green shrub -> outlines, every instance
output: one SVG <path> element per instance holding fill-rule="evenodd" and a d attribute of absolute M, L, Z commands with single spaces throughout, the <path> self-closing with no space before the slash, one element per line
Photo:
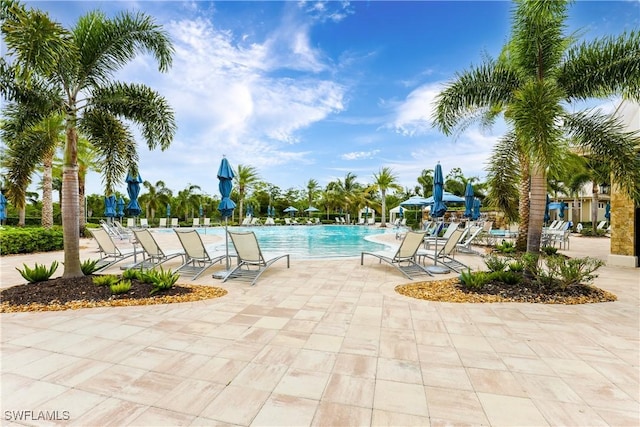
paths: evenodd
<path fill-rule="evenodd" d="M 508 264 L 508 270 L 512 272 L 518 273 L 522 273 L 524 270 L 524 264 L 520 261 L 514 261 Z"/>
<path fill-rule="evenodd" d="M 122 277 L 123 279 L 136 280 L 141 280 L 143 276 L 145 273 L 141 270 L 133 268 L 129 268 L 131 269 L 124 270 L 122 273 Z"/>
<path fill-rule="evenodd" d="M 98 276 L 94 276 L 92 280 L 94 285 L 99 286 L 110 286 L 116 284 L 120 280 L 118 276 L 112 275 L 102 275 Z"/>
<path fill-rule="evenodd" d="M 524 269 L 524 274 L 530 277 L 537 277 L 539 270 L 539 255 L 527 252 L 520 257 L 520 261 L 522 262 Z"/>
<path fill-rule="evenodd" d="M 511 271 L 497 271 L 490 273 L 490 279 L 509 285 L 516 285 L 521 283 L 524 279 L 522 274 Z"/>
<path fill-rule="evenodd" d="M 469 269 L 460 273 L 459 279 L 465 288 L 477 290 L 481 289 L 485 284 L 489 282 L 490 278 L 486 272 L 472 272 Z"/>
<path fill-rule="evenodd" d="M 508 264 L 507 259 L 493 255 L 486 257 L 484 261 L 486 265 L 490 272 L 499 271 L 504 271 Z"/>
<path fill-rule="evenodd" d="M 178 273 L 175 273 L 170 270 L 164 271 L 161 266 L 159 271 L 153 270 L 148 272 L 148 276 L 151 280 L 152 285 L 153 283 L 153 288 L 149 295 L 152 295 L 158 292 L 170 289 L 177 281 L 180 277 Z"/>
<path fill-rule="evenodd" d="M 24 268 L 23 271 L 16 267 L 16 270 L 18 270 L 24 279 L 30 283 L 34 283 L 48 280 L 53 274 L 57 269 L 58 265 L 58 261 L 53 261 L 51 265 L 48 269 L 44 265 L 40 265 L 36 263 L 33 269 L 29 268 L 26 264 L 23 264 Z"/>
<path fill-rule="evenodd" d="M 81 263 L 81 269 L 84 275 L 90 275 L 94 272 L 96 271 L 99 260 L 86 260 Z"/>
<path fill-rule="evenodd" d="M 110 285 L 110 289 L 112 294 L 122 294 L 128 292 L 131 288 L 132 284 L 130 280 L 122 280 L 118 282 Z"/>
<path fill-rule="evenodd" d="M 503 240 L 501 244 L 497 245 L 496 244 L 496 248 L 500 253 L 507 254 L 514 253 L 516 250 L 515 244 L 512 242 Z"/>
<path fill-rule="evenodd" d="M 545 246 L 541 248 L 541 249 L 544 254 L 548 256 L 552 256 L 557 255 L 558 249 L 558 248 L 551 246 Z"/>
<path fill-rule="evenodd" d="M 49 229 L 39 227 L 17 228 L 6 228 L 0 231 L 0 255 L 57 251 L 63 249 L 63 234 L 61 226 L 55 226 Z"/>
<path fill-rule="evenodd" d="M 588 257 L 568 259 L 560 256 L 554 256 L 546 258 L 547 273 L 543 279 L 554 280 L 561 289 L 565 289 L 569 286 L 588 283 L 594 280 L 598 276 L 592 273 L 603 266 L 604 262 L 598 259 Z"/>

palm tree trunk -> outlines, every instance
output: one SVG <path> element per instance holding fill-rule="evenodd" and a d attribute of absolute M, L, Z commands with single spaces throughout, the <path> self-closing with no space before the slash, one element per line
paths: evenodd
<path fill-rule="evenodd" d="M 547 187 L 546 176 L 544 166 L 538 165 L 532 167 L 531 182 L 530 211 L 529 223 L 529 227 L 527 235 L 527 252 L 531 253 L 538 254 L 540 250 L 543 223 L 544 219 L 544 213 L 546 202 L 546 191 Z"/>
<path fill-rule="evenodd" d="M 43 161 L 44 168 L 43 175 L 43 187 L 42 204 L 41 225 L 45 228 L 51 228 L 53 225 L 53 209 L 52 194 L 53 190 L 52 177 L 52 166 L 54 153 L 52 149 L 50 152 L 45 154 Z"/>
<path fill-rule="evenodd" d="M 527 247 L 530 213 L 530 201 L 529 197 L 530 189 L 530 171 L 528 158 L 520 157 L 521 175 L 521 179 L 519 189 L 519 220 L 518 233 L 515 244 L 517 251 L 525 251 Z"/>
<path fill-rule="evenodd" d="M 381 222 L 380 227 L 386 227 L 386 196 L 385 191 L 381 191 L 382 200 L 381 209 L 382 210 L 381 215 Z"/>
<path fill-rule="evenodd" d="M 64 247 L 64 269 L 63 278 L 68 278 L 81 277 L 84 275 L 81 269 L 79 253 L 79 194 L 77 152 L 77 133 L 75 127 L 75 115 L 71 113 L 67 115 L 66 145 L 65 149 L 62 182 L 62 199 L 61 204 Z"/>
<path fill-rule="evenodd" d="M 17 226 L 20 227 L 24 227 L 26 224 L 26 205 L 23 205 L 22 207 L 18 209 L 18 222 Z"/>

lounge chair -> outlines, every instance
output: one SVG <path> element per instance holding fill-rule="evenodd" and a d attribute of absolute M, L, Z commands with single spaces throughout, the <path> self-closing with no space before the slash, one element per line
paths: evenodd
<path fill-rule="evenodd" d="M 128 238 L 132 237 L 132 232 L 130 228 L 126 228 L 122 226 L 122 224 L 118 221 L 113 221 L 113 226 L 112 226 L 120 235 L 125 236 Z"/>
<path fill-rule="evenodd" d="M 269 217 L 265 220 L 264 226 L 265 225 L 267 226 L 272 225 L 270 226 L 275 225 L 275 222 L 273 218 Z"/>
<path fill-rule="evenodd" d="M 140 221 L 140 227 L 143 228 L 147 228 L 149 227 L 148 220 L 147 218 L 141 218 Z"/>
<path fill-rule="evenodd" d="M 241 224 L 242 226 L 246 226 L 250 225 L 252 218 L 251 216 L 246 216 L 243 220 Z"/>
<path fill-rule="evenodd" d="M 180 226 L 178 218 L 171 218 L 171 222 L 170 225 L 173 229 L 174 228 L 180 227 Z"/>
<path fill-rule="evenodd" d="M 375 225 L 375 217 L 370 217 L 372 218 L 368 218 L 367 223 L 367 225 Z"/>
<path fill-rule="evenodd" d="M 102 220 L 101 219 L 100 224 L 102 228 L 107 234 L 113 238 L 116 238 L 120 240 L 125 240 L 129 239 L 130 235 L 131 234 L 125 233 L 121 233 L 119 229 L 114 226 L 108 224 L 104 221 Z"/>
<path fill-rule="evenodd" d="M 203 219 L 203 227 L 210 227 L 211 225 L 211 221 L 210 223 L 211 219 L 207 217 Z"/>
<path fill-rule="evenodd" d="M 414 275 L 432 275 L 428 271 L 417 262 L 417 252 L 425 236 L 425 231 L 420 232 L 408 231 L 405 235 L 400 245 L 395 253 L 389 252 L 361 252 L 361 265 L 363 265 L 364 255 L 370 255 L 379 258 L 380 262 L 384 261 L 400 270 L 406 277 L 412 280 Z"/>
<path fill-rule="evenodd" d="M 143 261 L 134 264 L 131 268 L 152 269 L 161 264 L 169 260 L 179 256 L 184 257 L 185 253 L 181 251 L 164 252 L 157 243 L 151 232 L 146 229 L 134 230 L 134 234 L 138 242 L 142 247 L 143 251 Z"/>
<path fill-rule="evenodd" d="M 425 250 L 419 250 L 417 256 L 423 259 L 432 259 L 435 263 L 439 263 L 459 273 L 463 270 L 469 269 L 469 267 L 457 260 L 453 256 L 456 248 L 464 233 L 464 229 L 458 228 L 457 223 L 453 223 L 449 226 L 456 226 L 442 247 L 437 252 L 432 254 Z"/>
<path fill-rule="evenodd" d="M 131 229 L 137 226 L 136 225 L 135 218 L 127 218 L 127 223 L 126 227 L 130 229 Z"/>
<path fill-rule="evenodd" d="M 97 269 L 94 272 L 98 272 L 107 268 L 125 259 L 135 255 L 135 250 L 122 251 L 117 247 L 111 235 L 105 229 L 89 229 L 98 245 L 99 249 L 100 259 L 96 265 Z"/>
<path fill-rule="evenodd" d="M 357 225 L 365 225 L 365 219 L 362 217 L 360 217 L 358 222 Z"/>
<path fill-rule="evenodd" d="M 254 226 L 258 225 L 262 225 L 259 218 L 257 217 L 253 217 L 250 223 L 250 225 Z"/>
<path fill-rule="evenodd" d="M 280 254 L 267 259 L 264 257 L 254 232 L 233 232 L 229 231 L 228 233 L 234 245 L 237 255 L 238 265 L 229 272 L 223 281 L 225 282 L 230 279 L 236 279 L 248 281 L 253 286 L 262 273 L 275 262 L 283 258 L 287 259 L 287 268 L 290 268 L 290 258 L 289 254 Z"/>
<path fill-rule="evenodd" d="M 459 227 L 459 223 L 455 222 L 451 222 L 447 227 L 444 233 L 441 237 L 437 235 L 440 231 L 443 226 L 443 223 L 436 223 L 435 229 L 438 230 L 436 235 L 434 230 L 434 235 L 430 236 L 426 236 L 424 240 L 425 249 L 429 249 L 431 244 L 435 244 L 437 242 L 445 242 L 453 232 L 455 230 Z"/>
<path fill-rule="evenodd" d="M 460 252 L 471 253 L 480 255 L 480 253 L 471 248 L 471 245 L 483 230 L 483 228 L 479 226 L 470 226 L 465 229 L 465 232 L 456 246 L 457 251 Z"/>
<path fill-rule="evenodd" d="M 166 218 L 163 217 L 159 219 L 159 227 L 162 228 L 166 228 L 167 226 L 167 218 Z"/>
<path fill-rule="evenodd" d="M 596 229 L 599 230 L 604 230 L 606 225 L 607 221 L 600 221 L 597 225 Z"/>
<path fill-rule="evenodd" d="M 197 228 L 200 227 L 200 219 L 198 218 L 193 218 L 192 222 L 192 226 L 193 228 Z"/>
<path fill-rule="evenodd" d="M 192 280 L 196 279 L 207 269 L 216 263 L 220 262 L 226 258 L 226 254 L 224 254 L 213 257 L 207 251 L 200 236 L 196 230 L 182 231 L 174 230 L 177 235 L 184 250 L 184 263 L 175 271 L 181 274 L 184 273 L 194 274 Z"/>

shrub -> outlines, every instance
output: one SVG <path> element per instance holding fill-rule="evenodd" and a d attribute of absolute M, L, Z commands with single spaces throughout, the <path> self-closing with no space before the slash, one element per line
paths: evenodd
<path fill-rule="evenodd" d="M 459 277 L 460 281 L 465 288 L 477 290 L 481 289 L 485 284 L 489 282 L 490 278 L 486 272 L 471 272 L 468 268 L 468 270 L 462 272 Z"/>
<path fill-rule="evenodd" d="M 178 273 L 175 273 L 170 270 L 164 271 L 161 266 L 159 271 L 154 269 L 148 273 L 148 276 L 151 280 L 152 285 L 153 283 L 153 288 L 149 295 L 152 295 L 158 292 L 170 289 L 177 281 L 180 277 Z"/>
<path fill-rule="evenodd" d="M 110 289 L 113 295 L 114 294 L 122 294 L 128 292 L 131 288 L 132 285 L 130 280 L 122 280 L 118 282 L 110 285 Z"/>
<path fill-rule="evenodd" d="M 29 283 L 43 282 L 51 277 L 55 273 L 58 268 L 58 261 L 53 261 L 50 268 L 45 267 L 44 264 L 40 265 L 37 262 L 35 268 L 30 268 L 25 264 L 21 264 L 24 266 L 24 270 L 20 270 L 17 266 L 16 268 L 25 279 Z"/>
<path fill-rule="evenodd" d="M 122 273 L 122 277 L 123 279 L 136 280 L 142 280 L 142 278 L 145 273 L 141 270 L 133 268 L 129 268 L 131 269 L 124 270 Z"/>
<path fill-rule="evenodd" d="M 514 253 L 516 250 L 515 244 L 512 242 L 503 240 L 501 244 L 497 245 L 496 244 L 496 248 L 500 253 L 507 254 Z"/>
<path fill-rule="evenodd" d="M 515 285 L 520 284 L 523 280 L 523 276 L 521 273 L 517 273 L 512 271 L 497 271 L 490 273 L 490 279 L 509 285 Z"/>
<path fill-rule="evenodd" d="M 103 276 L 95 276 L 93 279 L 93 284 L 97 286 L 108 286 L 115 285 L 121 279 L 117 276 L 112 275 L 114 274 L 106 274 Z"/>
<path fill-rule="evenodd" d="M 524 270 L 524 264 L 520 261 L 514 261 L 508 264 L 508 270 L 512 272 L 518 273 L 522 273 Z"/>
<path fill-rule="evenodd" d="M 539 272 L 539 255 L 528 252 L 521 255 L 520 261 L 522 262 L 524 269 L 524 274 L 530 277 L 537 277 Z"/>
<path fill-rule="evenodd" d="M 18 228 L 7 228 L 0 231 L 0 255 L 42 252 L 63 250 L 63 234 L 61 226 L 55 226 L 49 229 L 40 227 Z"/>
<path fill-rule="evenodd" d="M 91 275 L 97 268 L 97 264 L 100 260 L 86 260 L 81 263 L 81 269 L 84 275 Z"/>
<path fill-rule="evenodd" d="M 545 275 L 548 280 L 554 280 L 561 289 L 565 289 L 569 286 L 588 283 L 594 280 L 598 276 L 592 273 L 604 265 L 604 262 L 598 259 L 588 257 L 580 258 L 566 259 L 560 256 L 553 256 L 546 258 L 547 273 Z"/>
<path fill-rule="evenodd" d="M 541 249 L 544 254 L 548 256 L 552 256 L 557 255 L 558 249 L 558 248 L 551 246 L 545 246 L 541 248 Z"/>
<path fill-rule="evenodd" d="M 504 271 L 508 264 L 507 259 L 493 255 L 486 257 L 484 261 L 486 265 L 490 272 L 499 271 Z"/>

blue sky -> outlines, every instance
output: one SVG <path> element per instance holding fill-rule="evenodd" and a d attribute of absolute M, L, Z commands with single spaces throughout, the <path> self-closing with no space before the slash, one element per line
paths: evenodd
<path fill-rule="evenodd" d="M 154 183 L 162 179 L 175 193 L 190 184 L 200 185 L 204 194 L 217 195 L 216 170 L 224 153 L 234 168 L 239 164 L 254 166 L 262 179 L 283 189 L 304 189 L 309 179 L 316 179 L 322 187 L 352 171 L 361 183 L 370 183 L 381 167 L 391 167 L 402 187 L 414 187 L 422 169 L 432 169 L 439 160 L 446 175 L 452 167 L 461 167 L 465 175 L 484 178 L 486 162 L 492 147 L 505 128 L 499 123 L 491 131 L 472 127 L 456 138 L 444 136 L 431 126 L 432 101 L 442 87 L 454 74 L 497 54 L 509 36 L 512 3 L 504 1 L 322 2 L 298 2 L 111 1 L 59 1 L 27 3 L 49 12 L 54 19 L 69 27 L 88 10 L 99 9 L 111 16 L 121 10 L 143 11 L 153 16 L 171 36 L 176 49 L 173 68 L 162 75 L 151 58 L 141 56 L 119 73 L 121 80 L 148 84 L 167 98 L 176 113 L 178 130 L 170 150 L 150 152 L 139 139 L 141 177 Z M 628 1 L 578 1 L 569 8 L 569 31 L 577 31 L 585 39 L 640 28 L 640 1 Z M 87 194 L 103 192 L 100 175 L 91 173 L 87 181 Z M 604 110 L 614 110 L 616 99 L 602 104 Z"/>

